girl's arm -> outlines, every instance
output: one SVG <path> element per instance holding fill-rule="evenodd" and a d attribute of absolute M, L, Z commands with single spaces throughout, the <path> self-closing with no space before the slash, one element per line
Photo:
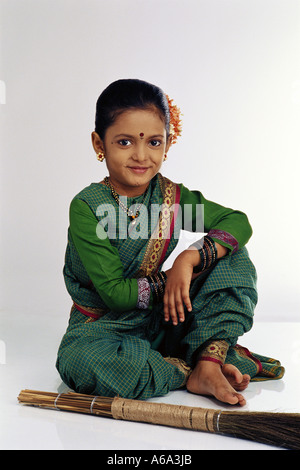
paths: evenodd
<path fill-rule="evenodd" d="M 243 212 L 222 206 L 205 198 L 200 191 L 190 191 L 185 186 L 180 185 L 181 196 L 180 203 L 182 210 L 182 219 L 184 223 L 183 229 L 195 232 L 199 231 L 208 234 L 214 241 L 217 251 L 217 259 L 221 258 L 226 255 L 230 255 L 245 245 L 253 233 L 247 217 Z M 168 278 L 164 298 L 164 314 L 167 322 L 171 317 L 174 324 L 177 324 L 178 320 L 184 321 L 184 305 L 190 311 L 192 307 L 189 294 L 191 280 L 198 276 L 193 273 L 194 268 L 200 264 L 200 255 L 198 249 L 192 246 L 187 250 L 183 251 L 175 260 L 171 269 L 166 272 Z"/>
<path fill-rule="evenodd" d="M 70 206 L 70 218 L 69 235 L 72 242 L 91 281 L 97 292 L 108 307 L 113 310 L 120 312 L 137 308 L 141 308 L 145 309 L 151 306 L 152 298 L 150 289 L 144 279 L 128 278 L 124 277 L 124 268 L 119 256 L 118 250 L 111 245 L 109 238 L 105 236 L 104 228 L 99 224 L 97 219 L 87 204 L 83 201 L 79 199 L 74 199 Z M 145 285 L 148 290 L 148 297 L 145 289 Z M 102 229 L 102 236 L 99 236 Z"/>

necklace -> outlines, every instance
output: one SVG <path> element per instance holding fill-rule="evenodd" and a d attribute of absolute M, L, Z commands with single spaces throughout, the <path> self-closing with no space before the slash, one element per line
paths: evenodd
<path fill-rule="evenodd" d="M 145 194 L 141 203 L 139 204 L 135 214 L 129 209 L 125 205 L 120 199 L 119 196 L 113 186 L 110 182 L 108 177 L 105 177 L 104 180 L 105 185 L 109 187 L 111 191 L 113 197 L 119 206 L 123 211 L 127 213 L 127 216 L 131 219 L 132 223 L 132 225 L 135 225 L 137 221 L 135 220 L 139 215 L 139 211 L 144 201 L 145 197 Z"/>

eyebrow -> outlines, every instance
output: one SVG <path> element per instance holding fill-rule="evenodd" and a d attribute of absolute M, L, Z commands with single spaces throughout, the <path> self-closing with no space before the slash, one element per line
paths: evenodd
<path fill-rule="evenodd" d="M 121 137 L 131 138 L 134 139 L 135 137 L 135 136 L 127 134 L 123 133 L 125 134 L 119 134 L 113 137 L 113 139 L 115 139 Z M 148 137 L 150 138 L 158 138 L 156 137 L 164 138 L 164 136 L 160 134 L 157 134 L 152 136 Z"/>

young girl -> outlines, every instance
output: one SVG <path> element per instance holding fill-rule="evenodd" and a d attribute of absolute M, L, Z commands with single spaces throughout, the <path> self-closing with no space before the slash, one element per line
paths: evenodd
<path fill-rule="evenodd" d="M 198 191 L 190 191 L 182 184 L 176 184 L 161 175 L 160 170 L 171 145 L 175 143 L 180 133 L 180 113 L 161 89 L 143 80 L 117 80 L 104 90 L 97 101 L 95 130 L 92 134 L 92 144 L 100 162 L 105 161 L 109 176 L 99 183 L 93 183 L 75 196 L 70 205 L 70 221 L 64 271 L 65 284 L 73 302 L 69 323 L 58 352 L 57 367 L 63 381 L 74 390 L 81 393 L 143 399 L 166 394 L 170 391 L 183 387 L 193 393 L 213 396 L 224 403 L 245 405 L 245 399 L 240 392 L 246 388 L 250 380 L 263 380 L 282 377 L 284 372 L 279 362 L 250 352 L 237 344 L 238 338 L 252 327 L 253 313 L 257 300 L 255 268 L 249 258 L 245 245 L 253 232 L 245 214 L 209 201 Z M 164 263 L 176 246 L 180 228 L 208 234 L 177 257 L 169 271 L 162 271 Z"/>

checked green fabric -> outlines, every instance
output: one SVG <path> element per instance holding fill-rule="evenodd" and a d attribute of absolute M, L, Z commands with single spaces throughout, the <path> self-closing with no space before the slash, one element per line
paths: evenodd
<path fill-rule="evenodd" d="M 135 274 L 139 269 L 146 250 L 146 240 L 119 239 L 111 240 L 112 257 L 117 253 L 120 258 L 122 267 L 122 278 L 126 279 L 124 290 L 124 310 L 109 306 L 104 293 L 101 297 L 98 290 L 91 281 L 91 272 L 85 260 L 84 253 L 79 257 L 79 245 L 70 229 L 64 272 L 66 286 L 73 302 L 93 308 L 103 308 L 106 313 L 94 322 L 74 307 L 71 312 L 68 328 L 60 344 L 56 365 L 63 381 L 76 392 L 98 395 L 143 399 L 163 395 L 182 386 L 185 379 L 184 373 L 178 368 L 164 359 L 167 355 L 182 358 L 191 368 L 195 364 L 196 356 L 199 350 L 207 341 L 221 339 L 227 341 L 230 345 L 226 361 L 235 365 L 244 373 L 248 373 L 253 380 L 273 379 L 282 377 L 284 370 L 278 361 L 251 353 L 237 346 L 237 339 L 252 328 L 254 309 L 257 302 L 256 279 L 256 271 L 242 242 L 238 251 L 219 260 L 214 268 L 195 279 L 192 283 L 190 292 L 193 308 L 192 312 L 186 314 L 185 322 L 176 326 L 164 322 L 162 305 L 155 305 L 147 309 L 137 309 L 134 305 L 136 301 Z M 77 198 L 86 204 L 97 222 L 97 207 L 104 202 L 113 203 L 107 187 L 101 188 L 96 183 L 80 193 Z M 154 202 L 161 203 L 161 189 L 156 179 L 149 187 L 143 203 L 147 205 Z M 166 256 L 172 252 L 178 242 L 172 238 Z M 130 291 L 130 295 L 125 294 L 125 288 Z"/>

